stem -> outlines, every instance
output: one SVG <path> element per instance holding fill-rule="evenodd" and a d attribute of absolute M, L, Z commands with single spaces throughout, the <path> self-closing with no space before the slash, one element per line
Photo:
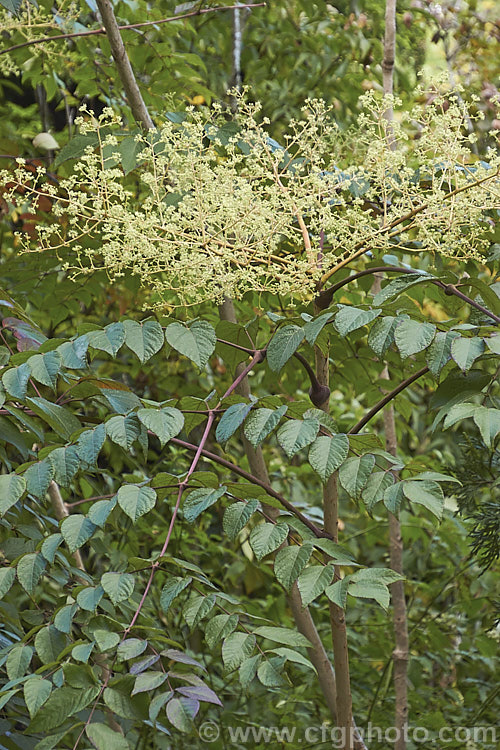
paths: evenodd
<path fill-rule="evenodd" d="M 349 430 L 348 434 L 356 434 L 382 409 L 403 390 L 429 371 L 429 367 L 425 366 L 411 376 L 401 382 L 398 386 L 388 393 L 368 411 L 365 415 L 354 427 Z M 387 379 L 387 375 L 384 374 L 385 368 L 380 377 Z"/>
<path fill-rule="evenodd" d="M 55 481 L 51 481 L 47 491 L 56 517 L 58 521 L 61 521 L 70 515 L 69 511 L 63 499 L 58 485 Z M 73 553 L 76 567 L 85 572 L 85 567 L 79 550 L 75 550 Z M 85 585 L 88 585 L 88 581 L 84 578 L 80 579 Z"/>
<path fill-rule="evenodd" d="M 267 4 L 261 1 L 261 3 L 232 6 L 222 6 L 200 9 L 184 14 L 158 20 L 117 26 L 119 30 L 127 30 L 160 25 L 208 13 L 233 10 L 237 7 L 250 9 L 256 7 L 261 7 Z M 17 44 L 0 51 L 0 55 L 8 53 L 18 49 L 26 47 L 54 41 L 97 35 L 106 34 L 106 30 L 103 26 L 102 28 L 77 32 L 47 36 Z"/>
<path fill-rule="evenodd" d="M 308 638 L 312 645 L 308 650 L 308 655 L 318 674 L 318 681 L 333 720 L 337 722 L 336 702 L 337 698 L 336 683 L 335 677 L 329 657 L 318 633 L 309 608 L 303 608 L 299 590 L 295 582 L 288 599 L 297 629 Z M 252 473 L 250 476 L 236 465 L 232 470 L 251 481 L 265 488 L 269 495 L 279 500 L 284 507 L 293 508 L 292 512 L 296 512 L 292 505 L 270 487 L 269 477 L 262 450 L 260 446 L 255 450 L 243 435 L 243 443 Z M 219 308 L 220 319 L 237 323 L 234 305 L 231 299 L 227 298 Z M 248 398 L 250 391 L 248 379 L 240 382 L 240 393 Z M 304 517 L 300 519 L 310 528 L 310 521 Z M 274 509 L 271 509 L 271 516 L 275 516 Z M 229 468 L 228 463 L 223 459 L 225 465 Z M 216 456 L 213 460 L 220 460 Z"/>
<path fill-rule="evenodd" d="M 154 124 L 150 116 L 140 91 L 127 53 L 119 29 L 110 0 L 96 0 L 97 4 L 111 49 L 128 102 L 135 120 L 147 129 L 154 129 Z"/>
<path fill-rule="evenodd" d="M 394 669 L 393 677 L 395 696 L 395 726 L 397 730 L 394 750 L 406 750 L 406 730 L 408 719 L 407 677 L 409 654 L 409 643 L 407 623 L 407 612 L 404 583 L 401 579 L 390 586 L 393 609 L 393 624 L 395 643 L 392 655 Z M 428 371 L 428 367 L 424 367 L 389 393 L 360 422 L 364 424 L 385 405 L 384 416 L 385 446 L 387 452 L 397 459 L 397 437 L 394 410 L 391 400 L 406 387 Z M 400 519 L 389 511 L 388 515 L 389 532 L 390 568 L 401 575 L 404 575 L 403 560 L 403 544 Z M 377 294 L 381 288 L 381 274 L 376 274 L 371 291 Z M 389 380 L 389 372 L 386 364 L 381 372 L 381 378 Z M 393 469 L 394 480 L 398 481 L 399 473 Z"/>
<path fill-rule="evenodd" d="M 335 293 L 340 289 L 351 282 L 367 275 L 375 275 L 379 273 L 397 273 L 418 275 L 427 281 L 443 289 L 448 296 L 455 295 L 467 303 L 495 321 L 496 323 L 500 324 L 500 317 L 462 292 L 454 284 L 447 284 L 440 280 L 432 278 L 426 279 L 424 275 L 415 270 L 402 267 L 390 266 L 381 266 L 362 270 L 340 281 L 336 284 L 321 292 L 316 299 L 316 304 L 320 310 L 326 309 L 330 304 Z"/>
<path fill-rule="evenodd" d="M 352 704 L 346 624 L 344 610 L 332 602 L 329 602 L 330 620 L 334 654 L 334 660 L 337 689 L 336 708 L 338 726 L 343 730 L 343 739 L 342 750 L 353 750 L 353 731 Z M 337 474 L 334 473 L 323 488 L 324 527 L 334 541 L 338 543 L 338 505 Z M 316 367 L 316 377 L 320 384 L 329 387 L 329 376 L 328 353 L 325 355 L 316 345 L 315 349 Z M 328 396 L 318 407 L 326 413 L 330 412 Z M 335 575 L 340 579 L 340 569 L 335 565 Z"/>
<path fill-rule="evenodd" d="M 269 496 L 278 500 L 283 507 L 294 515 L 318 538 L 332 538 L 329 534 L 322 529 L 318 527 L 308 518 L 304 515 L 289 501 L 279 493 L 273 489 L 269 482 L 266 468 L 266 475 L 267 481 L 260 478 L 260 474 L 250 473 L 226 459 L 208 450 L 202 449 L 202 455 L 206 458 L 213 461 L 237 474 L 248 481 L 261 487 L 266 491 Z M 198 446 L 178 438 L 171 438 L 170 442 L 193 452 L 197 450 Z M 256 456 L 252 458 L 252 462 L 253 469 L 258 466 L 262 452 L 259 448 L 255 449 L 250 445 Z M 273 516 L 276 509 L 272 508 Z"/>

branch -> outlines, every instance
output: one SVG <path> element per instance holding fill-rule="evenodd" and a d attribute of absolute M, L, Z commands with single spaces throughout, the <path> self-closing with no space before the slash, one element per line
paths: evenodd
<path fill-rule="evenodd" d="M 202 449 L 201 453 L 204 457 L 221 465 L 250 482 L 263 488 L 269 496 L 275 498 L 286 509 L 294 515 L 318 538 L 331 538 L 330 534 L 326 532 L 318 527 L 304 515 L 290 502 L 268 484 L 259 478 L 248 472 L 226 459 L 206 449 Z M 169 441 L 191 451 L 196 451 L 198 446 L 178 438 L 173 438 Z"/>
<path fill-rule="evenodd" d="M 114 13 L 111 0 L 96 0 L 106 34 L 111 47 L 112 54 L 116 64 L 120 78 L 124 88 L 127 100 L 135 120 L 147 129 L 154 129 L 154 124 L 150 116 L 138 86 L 128 55 L 126 51 Z"/>
<path fill-rule="evenodd" d="M 365 415 L 347 434 L 356 434 L 382 409 L 394 398 L 407 387 L 429 371 L 429 368 L 426 366 L 421 369 L 400 383 L 398 386 L 388 393 L 373 407 Z"/>
<path fill-rule="evenodd" d="M 116 26 L 120 31 L 160 25 L 207 13 L 229 10 L 233 10 L 236 8 L 250 8 L 265 6 L 265 2 L 260 3 L 244 5 L 221 6 L 212 8 L 200 9 L 181 15 L 166 18 L 154 21 L 145 22 Z M 80 32 L 76 32 L 43 37 L 17 44 L 0 51 L 0 55 L 25 47 L 41 44 L 47 42 L 97 35 L 106 34 L 106 29 L 102 26 L 101 28 Z"/>
<path fill-rule="evenodd" d="M 367 275 L 382 273 L 383 272 L 390 273 L 399 272 L 397 273 L 418 275 L 427 281 L 439 287 L 444 290 L 446 295 L 450 296 L 455 295 L 493 320 L 500 325 L 500 317 L 462 292 L 454 284 L 447 284 L 439 279 L 427 278 L 422 274 L 416 270 L 403 267 L 391 266 L 382 266 L 380 267 L 373 267 L 356 273 L 340 281 L 336 284 L 321 292 L 316 299 L 316 303 L 319 309 L 326 309 L 331 303 L 334 294 L 344 286 L 351 282 Z"/>

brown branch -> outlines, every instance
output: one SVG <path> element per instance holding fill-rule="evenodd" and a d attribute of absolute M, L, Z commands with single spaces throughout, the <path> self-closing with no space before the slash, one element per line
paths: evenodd
<path fill-rule="evenodd" d="M 153 26 L 164 24 L 196 16 L 207 13 L 230 10 L 237 8 L 250 8 L 265 6 L 265 2 L 260 3 L 244 5 L 221 6 L 212 8 L 199 9 L 188 13 L 158 20 L 133 24 L 121 25 L 116 27 L 121 31 Z M 106 34 L 106 29 L 102 26 L 101 28 L 79 32 L 75 32 L 43 37 L 17 44 L 0 51 L 0 55 L 19 49 L 48 42 L 96 35 Z"/>
<path fill-rule="evenodd" d="M 106 34 L 128 102 L 135 120 L 146 129 L 154 129 L 154 124 L 148 111 L 139 88 L 127 53 L 121 36 L 112 5 L 110 0 L 96 0 Z"/>
<path fill-rule="evenodd" d="M 356 434 L 381 410 L 393 399 L 401 392 L 419 378 L 429 371 L 429 368 L 426 366 L 421 369 L 400 383 L 398 386 L 388 393 L 376 404 L 365 415 L 347 434 Z"/>
<path fill-rule="evenodd" d="M 226 459 L 204 448 L 201 452 L 204 457 L 209 459 L 237 474 L 248 481 L 263 488 L 269 496 L 279 501 L 282 506 L 294 515 L 318 538 L 331 538 L 330 534 L 318 527 L 303 514 L 291 503 L 279 493 L 272 488 L 269 484 Z M 198 446 L 178 438 L 172 438 L 170 442 L 178 445 L 192 451 L 196 451 Z"/>
<path fill-rule="evenodd" d="M 340 281 L 336 284 L 321 292 L 316 299 L 316 303 L 319 309 L 326 309 L 331 303 L 334 294 L 340 289 L 351 282 L 367 275 L 375 275 L 382 272 L 391 273 L 397 272 L 404 274 L 411 274 L 422 277 L 422 279 L 431 283 L 442 289 L 448 296 L 455 295 L 493 320 L 500 325 L 500 317 L 459 290 L 455 285 L 446 283 L 438 279 L 428 278 L 416 270 L 403 267 L 391 266 L 382 266 L 380 267 L 374 267 L 360 271 Z"/>

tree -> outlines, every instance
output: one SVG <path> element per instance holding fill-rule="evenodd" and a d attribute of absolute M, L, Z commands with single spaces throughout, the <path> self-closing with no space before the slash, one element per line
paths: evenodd
<path fill-rule="evenodd" d="M 6 536 L 0 589 L 10 633 L 4 651 L 6 678 L 2 698 L 13 747 L 21 730 L 40 747 L 78 747 L 85 735 L 95 747 L 171 746 L 167 731 L 189 734 L 201 706 L 219 721 L 218 704 L 224 702 L 223 737 L 231 741 L 243 689 L 263 726 L 292 723 L 289 708 L 267 702 L 270 694 L 289 695 L 302 713 L 300 727 L 310 725 L 308 697 L 314 695 L 318 728 L 329 711 L 344 735 L 342 747 L 364 747 L 360 732 L 351 732 L 351 675 L 356 719 L 362 728 L 381 690 L 377 671 L 363 664 L 381 659 L 380 639 L 367 637 L 371 625 L 385 633 L 390 584 L 402 577 L 387 567 L 381 507 L 401 516 L 403 532 L 430 555 L 427 570 L 419 556 L 410 561 L 408 577 L 423 580 L 410 627 L 414 639 L 445 591 L 453 606 L 468 596 L 447 590 L 467 552 L 464 530 L 447 514 L 442 486 L 453 481 L 437 449 L 447 432 L 431 433 L 429 416 L 446 430 L 472 418 L 477 438 L 494 447 L 499 431 L 495 376 L 498 354 L 493 219 L 497 210 L 498 161 L 475 162 L 464 129 L 464 103 L 446 94 L 391 122 L 386 119 L 388 102 L 369 95 L 352 143 L 335 126 L 322 102 L 307 102 L 303 121 L 274 141 L 255 104 L 241 102 L 233 118 L 222 109 L 169 113 L 155 132 L 126 130 L 109 110 L 96 120 L 87 114 L 49 172 L 34 172 L 29 162 L 5 174 L 7 210 L 27 213 L 35 231 L 10 241 L 3 271 L 29 309 L 5 294 L 2 436 L 5 443 L 1 506 Z M 372 422 L 390 402 L 400 416 L 397 457 L 384 449 Z M 454 645 L 440 643 L 431 619 L 425 631 L 445 664 L 455 659 Z M 478 710 L 451 698 L 447 716 L 466 725 Z M 444 705 L 434 693 L 429 731 L 446 725 Z M 429 540 L 436 535 L 433 518 L 444 519 L 439 534 L 440 554 L 433 558 Z M 477 659 L 478 682 L 486 683 L 494 668 Z M 415 448 L 419 429 L 431 448 L 425 456 Z M 430 698 L 421 686 L 412 696 L 416 709 Z M 385 277 L 374 298 L 370 291 L 375 273 Z M 464 577 L 477 575 L 472 560 L 463 561 Z M 330 664 L 328 628 L 331 632 L 336 682 Z M 481 692 L 481 714 L 488 715 L 489 697 Z M 138 303 L 157 313 L 142 321 Z M 33 290 L 32 269 L 44 271 Z M 443 688 L 445 675 L 433 672 L 432 679 Z M 421 663 L 428 644 L 416 642 Z M 360 533 L 371 542 L 361 549 L 356 540 Z M 475 610 L 475 624 L 490 614 Z M 386 364 L 393 380 L 381 380 Z M 471 639 L 473 625 L 459 636 Z M 366 599 L 382 605 L 380 615 Z M 388 724 L 392 708 L 382 705 Z"/>

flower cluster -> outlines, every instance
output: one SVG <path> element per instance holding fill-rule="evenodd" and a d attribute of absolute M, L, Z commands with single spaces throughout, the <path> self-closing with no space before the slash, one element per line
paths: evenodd
<path fill-rule="evenodd" d="M 80 131 L 90 142 L 70 175 L 56 186 L 46 182 L 40 170 L 30 189 L 34 198 L 43 191 L 53 196 L 56 220 L 39 227 L 36 248 L 25 243 L 25 249 L 61 253 L 69 267 L 86 273 L 103 267 L 112 279 L 132 272 L 161 300 L 174 298 L 183 303 L 242 296 L 248 290 L 274 292 L 305 300 L 337 270 L 366 252 L 431 252 L 455 259 L 480 258 L 487 248 L 488 215 L 499 208 L 499 156 L 492 153 L 482 162 L 472 153 L 462 100 L 436 98 L 432 105 L 422 105 L 410 112 L 398 112 L 399 103 L 365 95 L 357 132 L 347 135 L 339 132 L 330 109 L 321 101 L 306 101 L 301 120 L 292 121 L 281 145 L 268 136 L 269 122 L 261 116 L 258 105 L 241 102 L 233 121 L 215 106 L 209 114 L 196 111 L 169 115 L 157 130 L 125 136 L 116 118 L 107 110 L 97 121 L 89 113 L 79 121 Z M 392 123 L 385 116 L 389 104 L 397 111 Z M 21 164 L 17 172 L 18 183 L 26 185 Z"/>

